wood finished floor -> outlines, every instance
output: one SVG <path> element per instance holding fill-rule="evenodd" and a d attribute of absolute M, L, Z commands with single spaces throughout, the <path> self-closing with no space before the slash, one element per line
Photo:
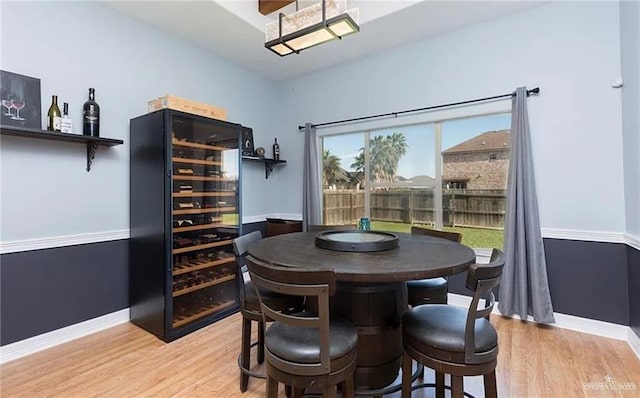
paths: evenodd
<path fill-rule="evenodd" d="M 264 380 L 251 379 L 247 393 L 240 394 L 236 360 L 240 342 L 240 315 L 236 314 L 176 341 L 166 344 L 130 323 L 117 326 L 0 366 L 0 397 L 236 397 L 251 398 L 264 396 Z M 499 397 L 640 397 L 640 362 L 626 342 L 550 327 L 543 327 L 511 319 L 493 316 L 492 321 L 499 333 L 500 354 L 497 372 Z M 481 377 L 465 378 L 465 390 L 478 397 L 483 397 Z M 415 391 L 413 397 L 433 397 L 433 389 Z M 605 377 L 610 377 L 611 383 L 605 382 Z M 429 372 L 427 382 L 433 376 Z M 280 396 L 285 396 L 281 387 Z M 387 396 L 397 398 L 399 394 Z"/>

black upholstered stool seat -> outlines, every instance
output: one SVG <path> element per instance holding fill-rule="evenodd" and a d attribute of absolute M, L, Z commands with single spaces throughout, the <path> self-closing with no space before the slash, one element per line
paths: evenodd
<path fill-rule="evenodd" d="M 434 303 L 439 298 L 443 299 L 437 302 L 439 304 L 446 304 L 447 300 L 446 299 L 448 292 L 448 283 L 446 279 L 441 277 L 435 278 L 407 281 L 408 298 L 408 302 L 413 304 L 411 305 L 417 305 L 429 302 Z"/>
<path fill-rule="evenodd" d="M 465 332 L 468 313 L 467 309 L 447 305 L 435 304 L 415 307 L 403 315 L 403 334 L 407 344 L 422 352 L 429 352 L 431 357 L 447 361 L 464 363 L 465 349 Z M 481 318 L 475 322 L 474 352 L 486 352 L 495 348 L 498 343 L 497 333 L 487 319 Z"/>
<path fill-rule="evenodd" d="M 316 363 L 320 361 L 319 330 L 306 328 L 293 327 L 280 323 L 275 323 L 266 331 L 266 348 L 275 355 L 283 359 L 295 362 L 304 363 Z M 343 321 L 332 320 L 329 329 L 329 348 L 330 358 L 332 361 L 343 357 L 356 348 L 357 342 L 357 329 L 352 325 Z"/>
<path fill-rule="evenodd" d="M 467 271 L 466 287 L 474 293 L 468 309 L 461 308 L 445 304 L 428 304 L 414 307 L 403 315 L 402 323 L 404 352 L 403 357 L 402 398 L 410 398 L 414 388 L 436 387 L 436 398 L 444 398 L 445 374 L 451 374 L 451 398 L 463 398 L 464 394 L 463 377 L 482 375 L 484 380 L 485 398 L 497 398 L 496 372 L 498 349 L 498 337 L 496 331 L 489 321 L 489 317 L 494 305 L 495 299 L 492 290 L 499 284 L 505 262 L 503 253 L 497 249 L 493 249 L 490 264 L 472 264 Z M 435 371 L 435 384 L 424 384 L 412 388 L 411 372 L 413 360 Z"/>

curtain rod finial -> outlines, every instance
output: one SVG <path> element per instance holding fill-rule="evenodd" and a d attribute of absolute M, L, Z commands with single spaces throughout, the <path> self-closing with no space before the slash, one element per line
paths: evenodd
<path fill-rule="evenodd" d="M 540 90 L 539 86 L 534 88 L 530 90 L 527 90 L 527 96 L 531 95 L 532 94 L 537 94 L 535 95 L 539 94 Z"/>

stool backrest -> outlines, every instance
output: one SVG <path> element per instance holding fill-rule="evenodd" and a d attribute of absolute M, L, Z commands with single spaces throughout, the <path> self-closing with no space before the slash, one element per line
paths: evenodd
<path fill-rule="evenodd" d="M 233 247 L 236 257 L 237 271 L 239 274 L 239 292 L 241 304 L 244 308 L 246 294 L 245 289 L 245 282 L 244 273 L 247 272 L 246 260 L 247 250 L 249 245 L 262 239 L 262 235 L 260 231 L 254 231 L 252 232 L 238 237 L 233 240 Z"/>
<path fill-rule="evenodd" d="M 498 249 L 493 249 L 491 257 L 490 263 L 486 264 L 474 264 L 470 266 L 467 272 L 466 284 L 467 288 L 473 291 L 474 293 L 467 317 L 465 333 L 465 361 L 468 363 L 482 363 L 487 362 L 487 358 L 497 356 L 497 347 L 489 352 L 479 353 L 475 353 L 475 325 L 477 320 L 484 317 L 488 320 L 495 302 L 495 297 L 492 291 L 500 282 L 503 267 L 505 263 L 504 254 Z M 481 299 L 485 299 L 484 308 L 478 309 Z"/>
<path fill-rule="evenodd" d="M 437 237 L 460 243 L 462 239 L 462 235 L 460 233 L 435 230 L 431 229 L 412 226 L 411 229 L 411 234 L 418 235 L 426 235 L 430 236 Z"/>
<path fill-rule="evenodd" d="M 300 268 L 278 267 L 263 262 L 249 255 L 247 255 L 247 264 L 252 281 L 257 287 L 263 316 L 276 322 L 280 322 L 290 327 L 303 328 L 313 328 L 319 330 L 319 362 L 312 363 L 293 362 L 289 360 L 284 360 L 272 354 L 267 347 L 266 354 L 270 363 L 278 363 L 277 367 L 289 373 L 308 376 L 325 375 L 331 373 L 330 360 L 329 333 L 329 296 L 335 294 L 336 278 L 332 271 L 306 271 Z M 316 299 L 318 304 L 318 314 L 303 313 L 293 314 L 286 314 L 275 308 L 270 307 L 269 300 L 263 300 L 260 294 L 260 289 L 264 289 L 283 294 L 295 296 L 303 296 Z"/>

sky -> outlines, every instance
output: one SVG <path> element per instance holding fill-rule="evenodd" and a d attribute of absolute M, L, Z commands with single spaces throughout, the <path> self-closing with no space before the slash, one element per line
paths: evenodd
<path fill-rule="evenodd" d="M 435 139 L 433 123 L 371 131 L 371 138 L 377 135 L 389 135 L 396 132 L 404 134 L 408 149 L 398 165 L 398 175 L 407 178 L 422 175 L 435 176 L 435 155 L 434 151 Z M 442 122 L 442 151 L 451 147 L 487 131 L 506 129 L 510 128 L 511 114 L 490 115 Z M 326 136 L 323 141 L 323 149 L 327 149 L 341 160 L 341 167 L 347 170 L 353 170 L 350 166 L 364 144 L 364 133 L 355 133 L 346 135 Z"/>

